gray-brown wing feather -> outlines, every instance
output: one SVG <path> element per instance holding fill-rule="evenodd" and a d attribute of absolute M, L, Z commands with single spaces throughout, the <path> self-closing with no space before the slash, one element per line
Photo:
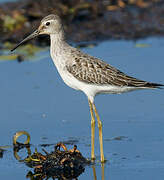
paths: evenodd
<path fill-rule="evenodd" d="M 83 82 L 91 84 L 104 85 L 126 86 L 139 87 L 148 87 L 153 88 L 157 86 L 160 86 L 160 84 L 146 82 L 146 81 L 139 80 L 135 78 L 128 76 L 122 72 L 106 63 L 101 60 L 88 55 L 83 53 L 79 51 L 78 50 L 78 54 L 76 50 L 76 53 L 71 53 L 73 54 L 77 54 L 72 57 L 74 60 L 75 61 L 71 64 L 67 65 L 67 69 L 74 77 Z"/>

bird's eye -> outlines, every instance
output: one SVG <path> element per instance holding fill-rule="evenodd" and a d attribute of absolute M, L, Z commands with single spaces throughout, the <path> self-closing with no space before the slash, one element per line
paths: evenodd
<path fill-rule="evenodd" d="M 49 26 L 50 24 L 50 22 L 46 22 L 46 26 Z"/>

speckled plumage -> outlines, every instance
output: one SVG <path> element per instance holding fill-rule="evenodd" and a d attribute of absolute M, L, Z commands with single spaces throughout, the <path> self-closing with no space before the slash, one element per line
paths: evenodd
<path fill-rule="evenodd" d="M 139 87 L 149 87 L 153 88 L 153 87 L 157 86 L 157 84 L 151 83 L 141 80 L 128 76 L 122 72 L 103 61 L 99 59 L 83 53 L 77 49 L 73 49 L 75 50 L 72 50 L 72 58 L 73 64 L 67 66 L 67 69 L 74 77 L 83 82 L 91 84 L 104 85 L 124 86 Z"/>

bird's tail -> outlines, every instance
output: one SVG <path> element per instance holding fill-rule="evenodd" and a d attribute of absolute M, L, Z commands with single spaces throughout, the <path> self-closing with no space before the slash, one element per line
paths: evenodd
<path fill-rule="evenodd" d="M 144 84 L 144 87 L 147 88 L 154 88 L 152 89 L 156 88 L 160 89 L 164 89 L 164 84 L 153 83 L 147 82 L 148 83 Z"/>

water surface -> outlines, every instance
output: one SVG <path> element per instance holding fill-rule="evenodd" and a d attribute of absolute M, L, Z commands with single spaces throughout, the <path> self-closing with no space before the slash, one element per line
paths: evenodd
<path fill-rule="evenodd" d="M 74 141 L 82 153 L 86 157 L 90 157 L 90 117 L 88 104 L 86 96 L 81 92 L 73 90 L 64 84 L 58 74 L 50 58 L 48 50 L 42 53 L 37 56 L 48 56 L 39 61 L 26 61 L 19 63 L 16 61 L 3 61 L 0 65 L 0 87 L 1 91 L 0 98 L 0 123 L 0 146 L 12 145 L 12 137 L 15 132 L 21 130 L 25 130 L 29 132 L 32 138 L 31 143 L 41 151 L 41 147 L 39 145 L 45 143 L 54 144 L 60 141 Z M 104 147 L 105 158 L 108 160 L 105 166 L 105 179 L 118 180 L 116 179 L 129 180 L 147 179 L 152 180 L 156 179 L 162 180 L 164 176 L 164 155 L 163 151 L 164 147 L 164 90 L 144 90 L 118 95 L 103 95 L 97 96 L 95 102 L 101 118 L 103 121 Z M 128 74 L 144 80 L 160 83 L 164 83 L 164 70 L 163 72 L 164 62 L 163 60 L 164 38 L 152 38 L 143 40 L 137 42 L 137 48 L 135 42 L 129 41 L 106 41 L 93 48 L 85 48 L 81 50 L 103 59 L 107 62 Z M 30 169 L 25 164 L 17 162 L 13 155 L 12 148 L 8 148 L 0 162 L 0 178 L 7 180 L 14 178 L 18 180 L 26 179 L 26 174 Z M 93 167 L 86 167 L 85 172 L 78 178 L 87 180 L 94 179 L 93 171 Z M 95 167 L 97 175 L 97 179 L 101 179 L 101 165 L 97 161 Z M 98 132 L 96 127 L 96 156 L 99 161 L 99 153 Z M 47 152 L 53 150 L 53 146 L 46 147 Z M 25 156 L 25 149 L 21 153 L 22 157 Z"/>

